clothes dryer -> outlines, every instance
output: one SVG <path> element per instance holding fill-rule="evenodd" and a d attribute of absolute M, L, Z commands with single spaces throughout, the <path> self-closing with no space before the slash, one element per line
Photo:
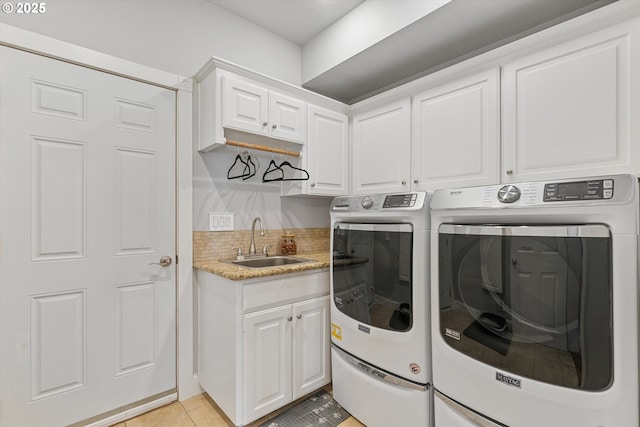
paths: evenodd
<path fill-rule="evenodd" d="M 435 191 L 432 201 L 432 325 L 433 373 L 436 426 L 591 427 L 638 426 L 640 422 L 638 410 L 638 240 L 639 206 L 637 177 L 628 175 L 612 176 Z"/>

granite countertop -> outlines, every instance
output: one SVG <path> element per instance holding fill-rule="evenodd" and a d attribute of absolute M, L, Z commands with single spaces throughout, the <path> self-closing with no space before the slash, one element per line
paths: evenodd
<path fill-rule="evenodd" d="M 311 270 L 329 268 L 330 262 L 330 252 L 317 253 L 297 254 L 296 257 L 312 260 L 309 262 L 302 263 L 260 268 L 250 268 L 238 266 L 229 263 L 213 260 L 198 262 L 194 262 L 193 267 L 196 269 L 208 272 L 232 280 L 245 280 L 249 279 Z"/>

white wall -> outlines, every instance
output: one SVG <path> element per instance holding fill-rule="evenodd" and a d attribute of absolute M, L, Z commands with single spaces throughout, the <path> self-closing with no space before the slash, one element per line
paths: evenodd
<path fill-rule="evenodd" d="M 162 70 L 190 78 L 213 55 L 290 83 L 300 85 L 301 52 L 299 46 L 223 10 L 203 0 L 47 0 L 45 14 L 0 14 L 1 22 Z"/>
<path fill-rule="evenodd" d="M 226 211 L 235 213 L 235 229 L 250 229 L 252 219 L 259 215 L 263 220 L 266 229 L 330 227 L 329 209 L 331 198 L 313 197 L 280 197 L 280 184 L 276 182 L 264 183 L 260 180 L 271 159 L 271 154 L 252 153 L 252 158 L 259 161 L 257 175 L 245 181 L 241 179 L 228 180 L 226 176 L 228 169 L 233 163 L 238 150 L 231 147 L 225 147 L 212 152 L 194 154 L 194 186 L 193 190 L 194 208 L 194 231 L 206 231 L 208 224 L 208 212 Z M 275 157 L 276 162 L 280 163 L 280 157 Z M 238 242 L 244 244 L 249 242 Z"/>
<path fill-rule="evenodd" d="M 40 15 L 1 14 L 2 22 L 71 43 L 165 71 L 188 77 L 193 76 L 212 55 L 294 85 L 300 85 L 301 51 L 299 46 L 202 0 L 47 0 L 45 13 Z M 236 229 L 248 229 L 254 216 L 262 216 L 268 229 L 329 226 L 328 199 L 302 199 L 280 198 L 279 184 L 261 184 L 260 178 L 269 161 L 264 161 L 262 168 L 252 182 L 228 181 L 225 174 L 235 157 L 223 149 L 203 155 L 194 151 L 194 230 L 205 231 L 208 224 L 207 213 L 211 211 L 226 211 L 236 213 Z"/>

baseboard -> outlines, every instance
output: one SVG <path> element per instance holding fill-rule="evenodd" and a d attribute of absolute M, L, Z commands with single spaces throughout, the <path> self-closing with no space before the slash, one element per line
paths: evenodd
<path fill-rule="evenodd" d="M 174 390 L 171 394 L 158 398 L 155 396 L 151 397 L 149 401 L 145 399 L 123 408 L 114 410 L 107 413 L 73 425 L 68 427 L 80 426 L 81 425 L 85 427 L 107 427 L 134 417 L 157 408 L 168 404 L 177 400 L 177 394 Z"/>

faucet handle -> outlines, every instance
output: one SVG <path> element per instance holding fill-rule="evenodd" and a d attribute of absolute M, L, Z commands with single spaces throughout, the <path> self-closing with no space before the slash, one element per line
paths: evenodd
<path fill-rule="evenodd" d="M 242 249 L 239 247 L 233 247 L 230 249 L 235 250 L 236 250 L 236 259 L 240 259 L 244 258 L 243 254 L 242 253 Z"/>
<path fill-rule="evenodd" d="M 262 250 L 263 255 L 265 256 L 269 256 L 268 253 L 268 248 L 270 248 L 273 246 L 271 245 L 265 245 Z"/>

